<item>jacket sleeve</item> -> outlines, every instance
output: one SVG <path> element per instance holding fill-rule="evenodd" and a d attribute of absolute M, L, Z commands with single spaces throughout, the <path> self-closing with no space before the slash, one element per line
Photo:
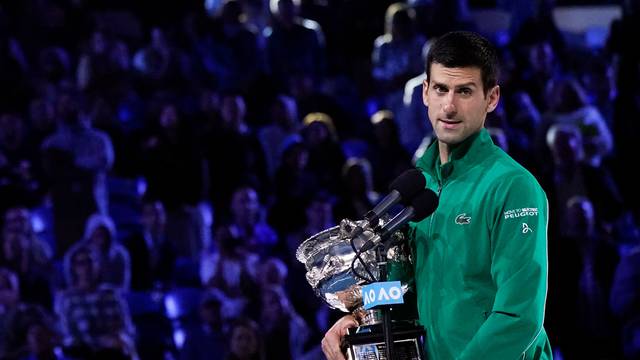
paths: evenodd
<path fill-rule="evenodd" d="M 496 288 L 496 293 L 492 311 L 486 315 L 486 320 L 458 358 L 461 359 L 518 359 L 533 348 L 543 330 L 544 312 L 547 288 L 547 212 L 548 204 L 545 194 L 533 177 L 527 174 L 509 177 L 498 186 L 494 194 L 489 196 L 487 219 L 490 230 L 491 252 L 491 275 Z"/>

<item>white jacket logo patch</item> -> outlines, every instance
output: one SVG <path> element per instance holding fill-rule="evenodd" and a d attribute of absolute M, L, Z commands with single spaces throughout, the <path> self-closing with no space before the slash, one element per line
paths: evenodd
<path fill-rule="evenodd" d="M 520 208 L 518 209 L 514 209 L 508 210 L 504 212 L 504 219 L 510 219 L 523 217 L 528 216 L 537 216 L 538 214 L 538 208 Z"/>

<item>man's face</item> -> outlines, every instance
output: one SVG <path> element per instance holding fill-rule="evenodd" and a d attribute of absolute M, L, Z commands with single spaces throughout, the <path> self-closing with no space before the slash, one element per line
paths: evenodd
<path fill-rule="evenodd" d="M 481 70 L 475 67 L 455 68 L 449 68 L 437 63 L 431 64 L 429 81 L 425 80 L 423 84 L 423 102 L 428 108 L 428 115 L 439 142 L 448 145 L 454 145 L 459 143 L 482 128 L 487 114 L 495 109 L 498 103 L 500 92 L 499 86 L 492 87 L 485 96 L 482 85 Z"/>

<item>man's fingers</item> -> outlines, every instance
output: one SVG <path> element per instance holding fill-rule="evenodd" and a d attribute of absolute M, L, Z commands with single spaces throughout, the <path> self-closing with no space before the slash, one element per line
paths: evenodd
<path fill-rule="evenodd" d="M 324 354 L 328 360 L 345 360 L 340 351 L 339 344 L 336 346 L 334 342 L 336 340 L 329 340 L 326 335 L 322 341 L 321 346 Z"/>
<path fill-rule="evenodd" d="M 342 318 L 336 323 L 337 326 L 339 322 L 340 324 L 339 331 L 340 329 L 340 337 L 347 335 L 348 331 L 349 328 L 358 327 L 359 325 L 358 323 L 353 316 L 349 315 Z"/>
<path fill-rule="evenodd" d="M 340 347 L 342 337 L 347 334 L 347 329 L 349 328 L 358 326 L 357 322 L 353 316 L 347 315 L 336 322 L 326 333 L 321 343 L 322 350 L 328 360 L 345 360 Z"/>

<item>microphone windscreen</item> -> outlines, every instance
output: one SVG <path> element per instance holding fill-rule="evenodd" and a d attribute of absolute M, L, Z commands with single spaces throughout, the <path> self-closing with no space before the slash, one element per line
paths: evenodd
<path fill-rule="evenodd" d="M 389 189 L 391 191 L 395 190 L 399 192 L 401 197 L 401 201 L 404 205 L 408 205 L 414 197 L 426 187 L 426 179 L 420 170 L 416 169 L 411 169 L 406 171 L 399 176 L 390 184 Z"/>
<path fill-rule="evenodd" d="M 439 203 L 439 199 L 435 192 L 429 189 L 426 189 L 416 196 L 411 203 L 411 206 L 414 208 L 415 214 L 412 221 L 417 222 L 422 220 L 431 214 L 435 211 Z"/>

